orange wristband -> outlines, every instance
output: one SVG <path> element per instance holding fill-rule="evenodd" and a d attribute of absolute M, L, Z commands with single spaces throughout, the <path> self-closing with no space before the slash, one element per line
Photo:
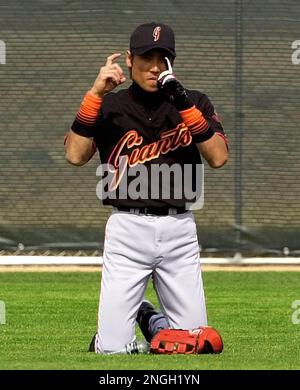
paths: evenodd
<path fill-rule="evenodd" d="M 88 91 L 85 96 L 82 102 L 76 118 L 78 122 L 89 126 L 93 125 L 96 121 L 102 102 L 102 99 L 94 95 L 89 91 Z"/>
<path fill-rule="evenodd" d="M 196 134 L 200 134 L 203 133 L 208 130 L 209 126 L 208 122 L 206 120 L 201 112 L 194 106 L 188 109 L 179 112 L 184 122 L 189 129 L 192 135 Z"/>

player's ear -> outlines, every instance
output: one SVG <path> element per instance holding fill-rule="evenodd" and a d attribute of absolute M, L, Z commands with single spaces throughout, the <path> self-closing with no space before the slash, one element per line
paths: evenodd
<path fill-rule="evenodd" d="M 132 68 L 133 56 L 129 50 L 127 50 L 126 57 L 126 64 L 128 68 Z"/>

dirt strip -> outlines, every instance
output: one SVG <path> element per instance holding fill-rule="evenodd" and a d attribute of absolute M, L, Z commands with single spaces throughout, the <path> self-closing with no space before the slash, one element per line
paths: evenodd
<path fill-rule="evenodd" d="M 98 272 L 101 270 L 101 266 L 75 265 L 16 265 L 10 266 L 12 265 L 3 266 L 3 264 L 0 268 L 0 273 L 3 272 Z M 281 272 L 300 272 L 300 265 L 202 265 L 203 272 L 216 271 L 244 272 L 270 271 Z"/>

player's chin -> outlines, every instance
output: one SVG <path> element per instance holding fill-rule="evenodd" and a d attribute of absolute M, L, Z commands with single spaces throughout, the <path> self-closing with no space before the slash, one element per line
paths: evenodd
<path fill-rule="evenodd" d="M 158 90 L 157 81 L 155 80 L 149 80 L 147 81 L 149 82 L 145 83 L 144 88 L 147 92 L 157 92 Z"/>

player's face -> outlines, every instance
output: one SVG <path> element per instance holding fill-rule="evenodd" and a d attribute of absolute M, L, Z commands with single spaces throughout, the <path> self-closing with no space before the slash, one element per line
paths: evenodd
<path fill-rule="evenodd" d="M 166 61 L 165 60 L 166 52 L 158 49 L 154 49 L 149 51 L 142 55 L 129 55 L 127 64 L 131 69 L 131 76 L 134 81 L 143 89 L 148 92 L 155 92 L 158 90 L 157 85 L 157 79 L 160 73 L 167 69 Z"/>

